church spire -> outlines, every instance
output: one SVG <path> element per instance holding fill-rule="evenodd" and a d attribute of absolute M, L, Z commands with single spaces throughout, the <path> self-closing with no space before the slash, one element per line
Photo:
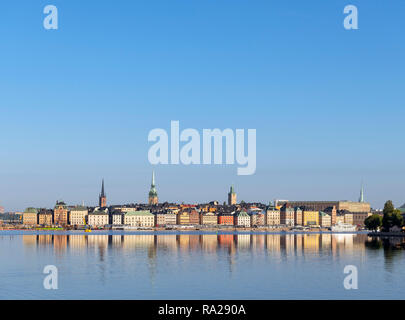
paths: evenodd
<path fill-rule="evenodd" d="M 359 202 L 364 202 L 364 187 L 362 182 L 360 193 Z"/>
<path fill-rule="evenodd" d="M 148 199 L 148 203 L 152 205 L 154 205 L 158 204 L 158 196 L 155 185 L 155 175 L 153 170 L 152 175 L 152 177 L 151 186 Z"/>
<path fill-rule="evenodd" d="M 104 184 L 104 179 L 102 179 L 102 186 L 100 195 L 101 197 L 105 197 Z"/>
<path fill-rule="evenodd" d="M 99 206 L 101 207 L 105 207 L 107 206 L 105 190 L 104 189 L 104 179 L 102 179 L 102 183 L 101 192 L 99 196 Z"/>

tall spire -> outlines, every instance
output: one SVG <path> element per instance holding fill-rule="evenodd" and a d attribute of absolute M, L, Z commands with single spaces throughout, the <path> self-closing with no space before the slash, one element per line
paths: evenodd
<path fill-rule="evenodd" d="M 102 183 L 101 192 L 99 196 L 99 206 L 102 207 L 106 207 L 107 205 L 106 196 L 104 188 L 104 179 L 102 179 Z"/>
<path fill-rule="evenodd" d="M 152 178 L 151 187 L 149 193 L 148 203 L 154 205 L 158 204 L 158 195 L 155 186 L 155 175 L 153 170 L 152 174 Z"/>
<path fill-rule="evenodd" d="M 104 179 L 102 179 L 102 185 L 101 192 L 100 196 L 103 197 L 105 197 L 104 184 Z"/>
<path fill-rule="evenodd" d="M 364 202 L 364 187 L 362 182 L 360 193 L 359 202 Z"/>

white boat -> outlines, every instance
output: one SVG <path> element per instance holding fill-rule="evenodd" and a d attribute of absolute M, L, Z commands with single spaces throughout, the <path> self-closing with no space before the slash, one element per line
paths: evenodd
<path fill-rule="evenodd" d="M 338 222 L 337 224 L 331 227 L 331 231 L 334 232 L 355 232 L 357 229 L 358 228 L 354 225 L 350 225 L 352 224 Z"/>

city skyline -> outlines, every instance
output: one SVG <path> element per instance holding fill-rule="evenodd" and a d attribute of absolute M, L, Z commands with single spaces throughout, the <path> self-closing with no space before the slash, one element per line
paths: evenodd
<path fill-rule="evenodd" d="M 65 201 L 65 197 L 60 197 L 55 200 L 51 204 L 38 206 L 31 204 L 23 208 L 16 210 L 5 210 L 9 212 L 22 212 L 27 208 L 49 208 L 53 207 L 55 201 L 58 202 L 62 201 L 70 205 L 80 205 L 88 207 L 107 207 L 116 205 L 137 204 L 146 204 L 177 203 L 199 204 L 208 203 L 214 201 L 218 201 L 219 204 L 226 203 L 228 205 L 242 202 L 251 203 L 258 203 L 267 204 L 272 203 L 277 200 L 282 201 L 288 200 L 289 201 L 341 201 L 364 202 L 370 202 L 366 200 L 364 184 L 363 182 L 361 183 L 360 196 L 357 200 L 348 198 L 348 199 L 287 199 L 286 197 L 270 198 L 266 201 L 246 201 L 242 199 L 237 201 L 237 195 L 240 196 L 235 190 L 235 186 L 232 184 L 229 192 L 225 190 L 224 194 L 218 198 L 208 199 L 205 201 L 172 201 L 168 199 L 166 200 L 158 201 L 158 194 L 156 188 L 157 184 L 155 181 L 155 169 L 152 172 L 152 181 L 150 187 L 149 192 L 145 191 L 145 199 L 142 201 L 126 201 L 118 203 L 112 202 L 107 197 L 107 193 L 105 190 L 105 179 L 101 177 L 101 190 L 96 201 L 93 199 L 88 202 L 82 200 L 81 202 L 75 201 Z M 230 195 L 234 193 L 234 199 L 231 201 Z M 156 202 L 151 201 L 151 195 L 154 199 L 156 196 Z M 372 208 L 376 210 L 381 208 Z"/>
<path fill-rule="evenodd" d="M 261 0 L 250 3 L 241 1 L 207 2 L 164 1 L 146 2 L 120 1 L 119 11 L 116 3 L 90 3 L 78 1 L 53 1 L 59 12 L 59 30 L 47 30 L 43 28 L 44 3 L 22 0 L 17 3 L 6 1 L 0 14 L 1 22 L 11 30 L 2 36 L 4 50 L 0 52 L 0 64 L 2 72 L 0 108 L 2 116 L 0 146 L 0 206 L 17 211 L 33 204 L 46 207 L 61 197 L 70 203 L 95 203 L 100 176 L 108 181 L 110 203 L 143 202 L 152 167 L 148 160 L 148 133 L 157 127 L 170 132 L 170 121 L 179 121 L 183 129 L 192 128 L 200 132 L 205 128 L 255 129 L 257 133 L 257 158 L 255 175 L 236 176 L 237 165 L 158 165 L 153 168 L 159 173 L 159 201 L 188 202 L 203 202 L 220 197 L 225 202 L 228 185 L 236 185 L 240 201 L 265 202 L 275 198 L 332 200 L 339 199 L 357 200 L 360 181 L 364 181 L 366 198 L 374 208 L 381 208 L 388 198 L 400 207 L 405 201 L 401 182 L 405 179 L 402 122 L 405 115 L 404 64 L 405 45 L 401 39 L 405 24 L 403 17 L 405 3 L 398 1 L 388 5 L 376 0 L 358 0 L 359 30 L 346 30 L 343 26 L 345 1 L 278 3 Z M 24 12 L 16 21 L 16 14 L 22 7 Z"/>

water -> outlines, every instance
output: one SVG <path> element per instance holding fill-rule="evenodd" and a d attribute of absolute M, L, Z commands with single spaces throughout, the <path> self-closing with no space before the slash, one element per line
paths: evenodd
<path fill-rule="evenodd" d="M 405 241 L 401 238 L 384 241 L 374 241 L 365 234 L 276 234 L 252 233 L 148 232 L 95 232 L 88 234 L 77 232 L 34 232 L 0 231 L 0 299 L 405 299 L 405 252 L 401 247 Z M 58 290 L 45 290 L 43 286 L 45 275 L 42 271 L 46 265 L 55 265 L 58 269 Z M 358 267 L 358 290 L 346 290 L 342 284 L 346 275 L 342 271 L 347 264 Z"/>

